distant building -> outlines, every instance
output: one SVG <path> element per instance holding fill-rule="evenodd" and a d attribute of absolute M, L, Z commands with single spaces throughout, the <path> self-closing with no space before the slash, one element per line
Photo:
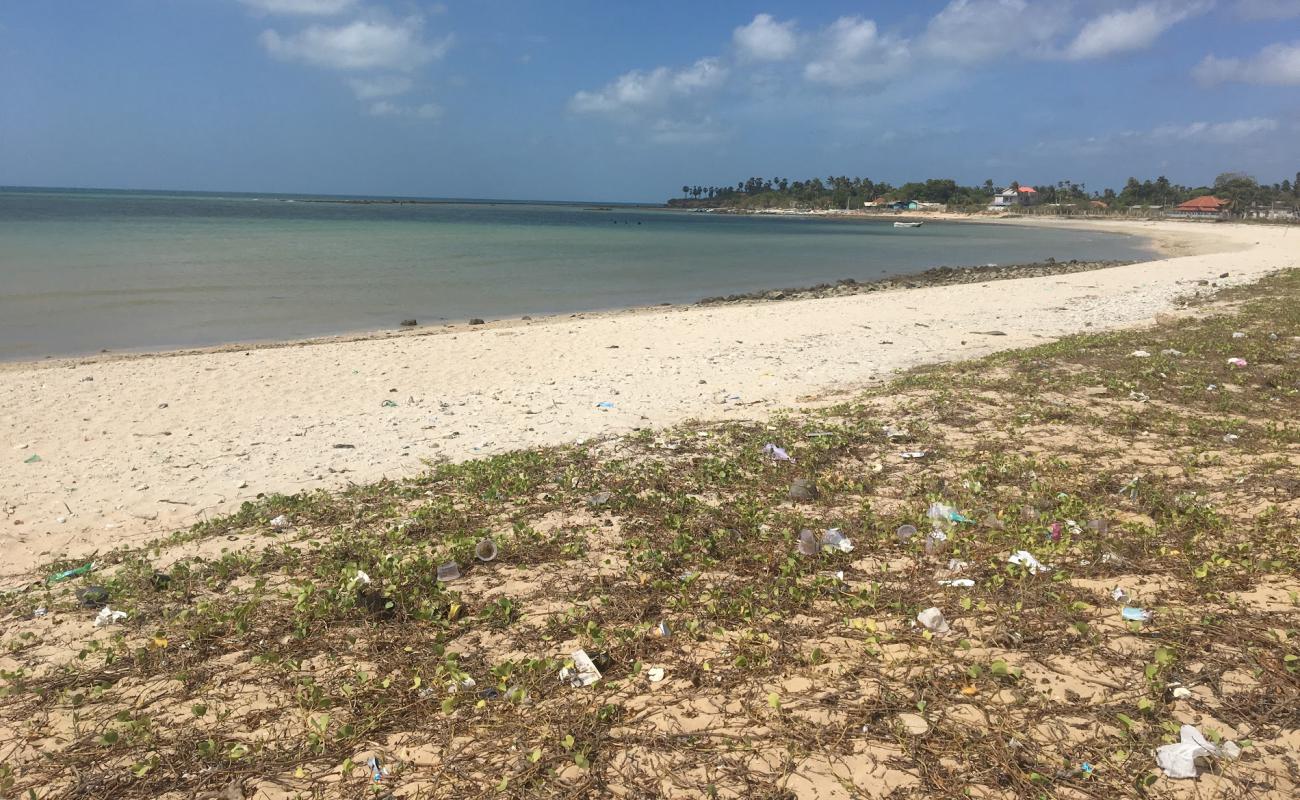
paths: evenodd
<path fill-rule="evenodd" d="M 993 210 L 1002 209 L 1019 206 L 1030 206 L 1038 203 L 1038 194 L 1033 187 L 1025 186 L 1014 187 L 1010 187 L 994 196 L 989 208 Z"/>
<path fill-rule="evenodd" d="M 1187 218 L 1226 218 L 1228 214 L 1228 202 L 1210 195 L 1190 199 L 1167 212 L 1167 216 Z"/>
<path fill-rule="evenodd" d="M 1257 204 L 1252 206 L 1244 212 L 1244 217 L 1248 219 L 1254 219 L 1274 221 L 1292 222 L 1300 220 L 1300 210 L 1295 207 L 1279 203 L 1266 206 Z"/>
<path fill-rule="evenodd" d="M 889 208 L 893 210 L 916 210 L 920 207 L 918 201 L 914 200 L 899 200 L 889 204 Z"/>

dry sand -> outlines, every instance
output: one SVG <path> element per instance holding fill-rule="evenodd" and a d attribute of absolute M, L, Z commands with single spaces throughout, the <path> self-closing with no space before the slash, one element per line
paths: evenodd
<path fill-rule="evenodd" d="M 0 366 L 0 586 L 57 556 L 79 557 L 123 543 L 134 543 L 233 508 L 261 493 L 284 493 L 413 474 L 432 458 L 458 460 L 525 447 L 609 436 L 690 419 L 759 417 L 777 409 L 832 398 L 917 364 L 969 358 L 1071 334 L 1145 324 L 1209 280 L 1220 286 L 1250 282 L 1273 270 L 1300 266 L 1300 230 L 1225 224 L 1082 222 L 1076 224 L 1149 236 L 1171 259 L 1077 274 L 787 302 L 649 309 L 443 329 L 396 336 L 121 358 L 55 360 Z"/>

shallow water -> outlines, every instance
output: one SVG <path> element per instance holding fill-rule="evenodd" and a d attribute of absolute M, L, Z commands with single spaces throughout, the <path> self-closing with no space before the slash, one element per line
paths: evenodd
<path fill-rule="evenodd" d="M 553 204 L 450 202 L 422 204 L 310 202 L 301 197 L 0 189 L 0 360 L 114 350 L 153 349 L 294 338 L 395 327 L 405 317 L 424 323 L 690 302 L 709 296 L 850 279 L 865 280 L 918 272 L 933 266 L 1023 263 L 1047 259 L 1132 259 L 1150 256 L 1139 240 L 1124 236 L 1083 231 L 930 222 L 918 229 L 894 229 L 891 222 L 718 215 L 642 208 Z"/>

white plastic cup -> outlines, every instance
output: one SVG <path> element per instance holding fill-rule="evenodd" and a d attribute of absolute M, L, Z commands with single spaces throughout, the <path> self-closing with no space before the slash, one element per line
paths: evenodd
<path fill-rule="evenodd" d="M 483 538 L 476 544 L 475 551 L 475 555 L 478 560 L 482 562 L 489 562 L 495 559 L 497 555 L 497 548 L 494 542 L 491 538 Z"/>
<path fill-rule="evenodd" d="M 896 534 L 899 542 L 905 544 L 912 538 L 917 535 L 918 531 L 916 527 L 908 524 L 897 527 Z"/>

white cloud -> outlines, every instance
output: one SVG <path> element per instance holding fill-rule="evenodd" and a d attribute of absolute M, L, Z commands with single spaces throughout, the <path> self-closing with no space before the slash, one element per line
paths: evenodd
<path fill-rule="evenodd" d="M 725 138 L 726 134 L 710 116 L 698 121 L 684 121 L 668 119 L 657 120 L 650 126 L 649 135 L 650 140 L 659 144 L 681 144 L 694 145 L 712 143 Z"/>
<path fill-rule="evenodd" d="M 733 32 L 733 42 L 742 58 L 754 61 L 780 61 L 790 59 L 799 47 L 793 19 L 779 24 L 771 14 L 760 13 L 747 25 L 736 28 Z"/>
<path fill-rule="evenodd" d="M 1267 46 L 1250 59 L 1224 58 L 1209 55 L 1193 69 L 1193 76 L 1204 85 L 1213 85 L 1228 82 L 1300 86 L 1300 41 L 1287 44 L 1278 43 Z"/>
<path fill-rule="evenodd" d="M 1149 46 L 1164 32 L 1179 22 L 1208 10 L 1210 4 L 1193 0 L 1172 0 L 1172 2 L 1146 2 L 1127 10 L 1118 10 L 1103 14 L 1087 22 L 1064 51 L 1064 57 L 1075 60 L 1097 58 L 1119 53 L 1143 49 Z"/>
<path fill-rule="evenodd" d="M 906 63 L 909 53 L 907 42 L 880 34 L 874 21 L 855 17 L 841 17 L 825 29 L 817 49 L 819 57 L 805 65 L 804 76 L 810 81 L 841 87 L 849 87 L 869 83 L 880 83 L 894 76 Z"/>
<path fill-rule="evenodd" d="M 1031 4 L 1028 0 L 953 0 L 930 21 L 919 43 L 929 56 L 966 63 L 989 60 L 1001 55 L 1014 54 L 1018 57 L 1049 55 L 1048 44 L 1070 25 L 1069 9 L 1066 3 L 1055 0 L 1037 0 Z"/>
<path fill-rule="evenodd" d="M 1237 13 L 1242 17 L 1251 20 L 1282 19 L 1300 16 L 1300 0 L 1238 0 L 1236 4 Z"/>
<path fill-rule="evenodd" d="M 399 95 L 408 91 L 413 87 L 413 82 L 409 77 L 398 75 L 382 75 L 371 78 L 348 79 L 348 84 L 353 90 L 358 99 L 362 100 Z"/>
<path fill-rule="evenodd" d="M 373 116 L 403 116 L 424 119 L 435 119 L 441 116 L 442 112 L 441 107 L 433 103 L 411 106 L 395 104 L 389 101 L 384 100 L 372 103 L 367 109 L 367 113 Z"/>
<path fill-rule="evenodd" d="M 272 14 L 299 15 L 316 15 L 321 16 L 338 14 L 354 6 L 356 0 L 239 0 L 245 5 L 257 11 Z"/>
<path fill-rule="evenodd" d="M 429 43 L 422 39 L 422 20 L 418 16 L 391 23 L 359 20 L 337 27 L 313 25 L 295 34 L 284 36 L 273 30 L 265 30 L 259 39 L 271 56 L 288 61 L 297 61 L 320 67 L 346 70 L 388 69 L 409 70 L 443 56 L 453 41 L 450 35 Z"/>
<path fill-rule="evenodd" d="M 1248 118 L 1218 123 L 1196 122 L 1179 126 L 1171 125 L 1158 127 L 1150 133 L 1152 137 L 1158 139 L 1173 139 L 1220 144 L 1236 144 L 1279 129 L 1278 121 L 1268 118 Z"/>
<path fill-rule="evenodd" d="M 621 75 L 600 90 L 577 92 L 570 101 L 570 108 L 576 112 L 617 114 L 665 107 L 675 100 L 682 99 L 721 87 L 727 79 L 729 69 L 717 58 L 703 58 L 688 67 L 677 70 L 662 66 L 648 72 L 634 70 Z"/>

